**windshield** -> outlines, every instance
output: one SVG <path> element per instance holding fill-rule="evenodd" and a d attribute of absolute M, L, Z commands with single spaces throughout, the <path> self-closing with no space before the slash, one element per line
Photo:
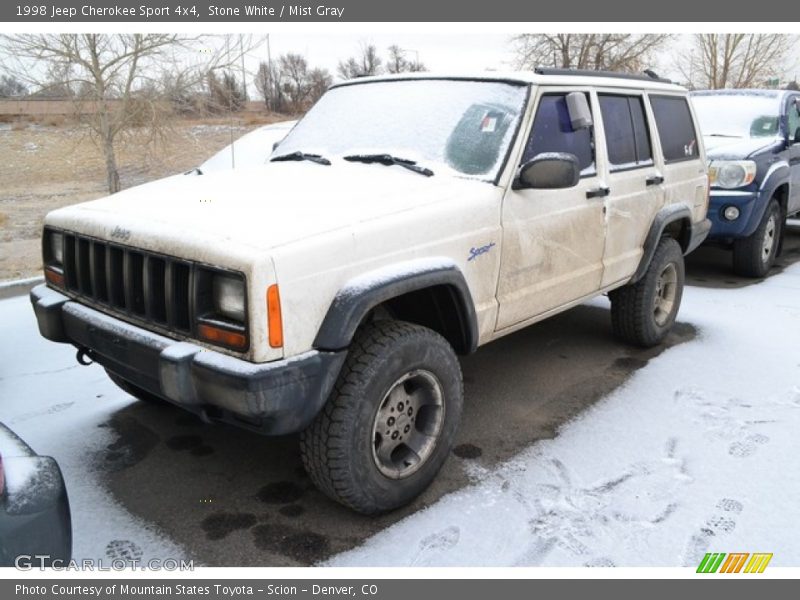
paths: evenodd
<path fill-rule="evenodd" d="M 498 82 L 423 80 L 382 81 L 343 86 L 328 91 L 280 144 L 272 158 L 293 153 L 313 153 L 331 160 L 356 155 L 390 155 L 396 158 L 413 161 L 438 175 L 446 173 L 478 177 L 482 179 L 493 180 L 501 168 L 525 101 L 527 87 Z"/>
<path fill-rule="evenodd" d="M 734 137 L 739 138 L 762 137 L 772 137 L 778 134 L 780 121 L 780 102 L 778 96 L 762 96 L 751 94 L 711 94 L 705 95 L 691 96 L 704 136 Z"/>
<path fill-rule="evenodd" d="M 232 144 L 224 148 L 199 166 L 200 171 L 205 174 L 216 171 L 262 165 L 266 162 L 267 157 L 272 153 L 273 145 L 284 137 L 294 124 L 293 121 L 263 127 L 242 136 Z"/>

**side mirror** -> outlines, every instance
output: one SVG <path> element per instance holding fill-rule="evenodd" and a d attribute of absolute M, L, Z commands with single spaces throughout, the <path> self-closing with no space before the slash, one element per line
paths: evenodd
<path fill-rule="evenodd" d="M 578 184 L 580 177 L 580 169 L 577 157 L 569 153 L 541 153 L 522 165 L 519 170 L 512 184 L 512 189 L 561 189 L 573 187 Z"/>
<path fill-rule="evenodd" d="M 576 131 L 592 127 L 593 121 L 591 111 L 585 93 L 581 92 L 573 92 L 566 95 L 566 102 L 572 129 Z"/>

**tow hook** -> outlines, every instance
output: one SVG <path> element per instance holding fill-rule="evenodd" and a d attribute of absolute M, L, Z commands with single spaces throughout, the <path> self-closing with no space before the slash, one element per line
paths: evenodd
<path fill-rule="evenodd" d="M 94 363 L 91 357 L 91 351 L 84 349 L 79 349 L 76 355 L 76 359 L 78 363 L 84 366 L 88 366 Z"/>

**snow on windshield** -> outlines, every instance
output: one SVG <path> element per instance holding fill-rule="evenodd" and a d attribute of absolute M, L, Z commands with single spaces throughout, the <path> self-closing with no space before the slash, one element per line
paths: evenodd
<path fill-rule="evenodd" d="M 777 135 L 779 131 L 780 99 L 776 96 L 761 96 L 754 94 L 709 94 L 692 96 L 692 101 L 698 116 L 703 134 L 705 136 L 734 137 L 740 138 L 753 137 L 771 137 Z"/>
<path fill-rule="evenodd" d="M 398 158 L 414 160 L 438 174 L 444 172 L 493 179 L 502 165 L 524 103 L 526 87 L 490 81 L 424 80 L 382 81 L 343 86 L 327 92 L 281 143 L 274 155 L 283 155 L 295 152 L 316 153 L 329 159 L 356 154 L 390 154 Z"/>

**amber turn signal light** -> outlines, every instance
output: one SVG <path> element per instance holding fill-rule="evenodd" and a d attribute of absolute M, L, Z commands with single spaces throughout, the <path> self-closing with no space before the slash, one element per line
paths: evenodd
<path fill-rule="evenodd" d="M 47 267 L 44 272 L 45 278 L 47 282 L 58 287 L 64 287 L 64 275 L 54 269 Z"/>
<path fill-rule="evenodd" d="M 283 346 L 283 340 L 282 319 L 279 289 L 277 283 L 268 287 L 267 294 L 268 331 L 269 345 L 274 348 L 279 348 Z"/>
<path fill-rule="evenodd" d="M 224 329 L 205 324 L 199 324 L 198 329 L 198 333 L 199 337 L 207 341 L 217 344 L 221 344 L 232 348 L 243 349 L 247 347 L 247 339 L 245 335 L 241 333 L 229 331 Z"/>

